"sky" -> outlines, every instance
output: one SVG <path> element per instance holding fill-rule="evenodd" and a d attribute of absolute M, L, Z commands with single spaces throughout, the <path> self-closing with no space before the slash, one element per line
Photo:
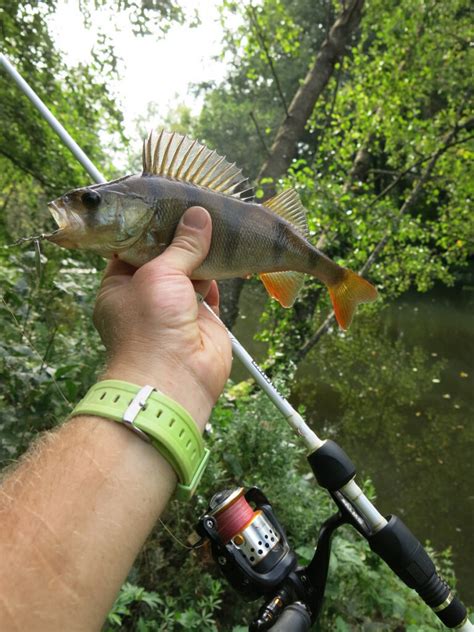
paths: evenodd
<path fill-rule="evenodd" d="M 91 30 L 85 30 L 77 1 L 63 1 L 58 2 L 58 9 L 50 22 L 50 27 L 58 46 L 63 52 L 68 63 L 72 64 L 88 59 L 98 34 L 102 32 L 110 37 L 121 60 L 119 68 L 121 80 L 112 87 L 119 98 L 124 115 L 126 131 L 131 138 L 136 133 L 135 118 L 146 113 L 148 102 L 154 103 L 163 115 L 176 104 L 184 101 L 196 114 L 202 103 L 192 95 L 188 87 L 191 82 L 209 81 L 222 79 L 225 73 L 225 63 L 211 59 L 220 52 L 221 28 L 218 21 L 217 0 L 198 2 L 194 0 L 182 0 L 181 5 L 191 12 L 195 9 L 199 10 L 201 25 L 195 28 L 175 25 L 159 40 L 154 36 L 139 37 L 133 35 L 127 16 L 123 13 L 114 15 L 112 19 L 109 11 L 94 11 Z"/>

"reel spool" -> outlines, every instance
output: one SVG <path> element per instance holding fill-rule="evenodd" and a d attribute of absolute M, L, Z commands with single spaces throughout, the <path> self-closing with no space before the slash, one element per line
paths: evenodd
<path fill-rule="evenodd" d="M 271 594 L 297 566 L 296 555 L 291 550 L 284 531 L 277 519 L 268 500 L 258 488 L 250 488 L 247 492 L 242 488 L 217 492 L 212 498 L 206 512 L 200 519 L 195 529 L 202 539 L 209 539 L 213 556 L 229 583 L 249 601 Z"/>

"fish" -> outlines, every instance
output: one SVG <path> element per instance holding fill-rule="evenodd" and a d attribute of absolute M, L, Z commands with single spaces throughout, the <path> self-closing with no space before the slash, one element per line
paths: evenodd
<path fill-rule="evenodd" d="M 327 286 L 337 321 L 342 329 L 348 329 L 358 304 L 375 300 L 378 292 L 371 283 L 356 273 L 339 265 L 310 243 L 306 211 L 295 189 L 288 189 L 261 203 L 257 202 L 241 170 L 223 156 L 187 136 L 178 133 L 153 130 L 143 142 L 143 169 L 141 174 L 128 175 L 109 182 L 82 187 L 71 191 L 49 203 L 48 207 L 59 228 L 44 238 L 62 247 L 85 249 L 110 259 L 117 258 L 138 268 L 163 252 L 171 242 L 182 214 L 191 206 L 201 206 L 207 209 L 212 219 L 212 236 L 209 252 L 205 260 L 192 274 L 192 280 L 221 279 L 259 275 L 268 293 L 287 309 L 293 305 L 302 287 L 305 274 L 312 275 Z"/>

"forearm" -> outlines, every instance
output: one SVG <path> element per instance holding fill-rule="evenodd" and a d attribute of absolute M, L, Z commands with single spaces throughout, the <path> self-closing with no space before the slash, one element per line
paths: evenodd
<path fill-rule="evenodd" d="M 175 473 L 163 457 L 153 448 L 116 422 L 90 417 L 77 417 L 43 439 L 4 483 L 0 491 L 0 522 L 2 529 L 0 540 L 0 618 L 3 630 L 99 630 L 114 599 L 148 534 L 173 493 L 176 483 Z"/>

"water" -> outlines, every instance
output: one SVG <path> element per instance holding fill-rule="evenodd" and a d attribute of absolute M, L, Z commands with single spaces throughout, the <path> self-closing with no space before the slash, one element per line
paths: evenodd
<path fill-rule="evenodd" d="M 462 290 L 444 288 L 425 294 L 409 294 L 381 312 L 374 323 L 364 330 L 364 336 L 370 335 L 373 358 L 363 359 L 364 349 L 357 346 L 363 338 L 342 340 L 337 352 L 343 366 L 327 366 L 320 349 L 315 349 L 299 367 L 292 390 L 292 405 L 305 405 L 305 419 L 321 437 L 331 437 L 340 443 L 358 467 L 359 481 L 370 476 L 377 490 L 377 506 L 382 513 L 394 513 L 400 516 L 423 543 L 428 540 L 437 551 L 451 547 L 460 596 L 467 603 L 474 604 L 474 571 L 472 565 L 474 554 L 474 499 L 472 458 L 474 445 L 474 329 L 473 324 L 474 288 L 466 287 Z M 265 356 L 265 344 L 252 341 L 266 297 L 257 285 L 247 285 L 241 300 L 242 315 L 235 328 L 236 335 L 256 358 L 262 360 Z M 232 379 L 246 379 L 245 370 L 235 366 Z"/>

